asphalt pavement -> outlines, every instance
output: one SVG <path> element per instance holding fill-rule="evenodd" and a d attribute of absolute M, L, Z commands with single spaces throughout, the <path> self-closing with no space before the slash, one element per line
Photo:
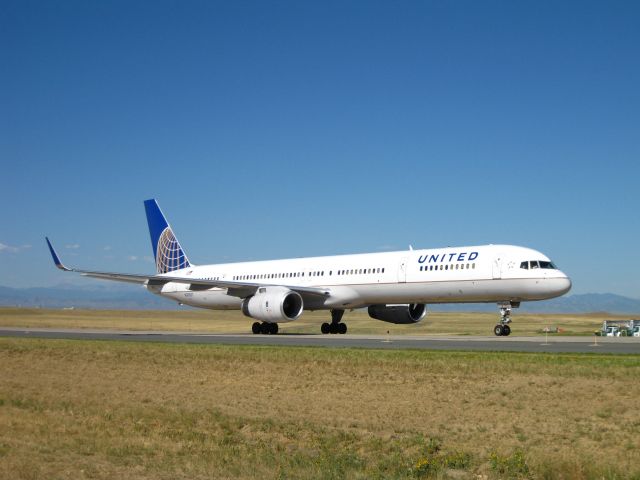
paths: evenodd
<path fill-rule="evenodd" d="M 332 348 L 402 349 L 446 350 L 459 351 L 481 351 L 575 353 L 620 354 L 640 354 L 640 338 L 628 337 L 569 337 L 565 336 L 533 337 L 445 336 L 430 335 L 418 336 L 396 336 L 349 334 L 344 335 L 296 334 L 263 335 L 243 334 L 217 334 L 186 332 L 154 331 L 125 331 L 69 329 L 13 328 L 0 328 L 0 336 L 28 338 L 117 341 L 240 345 L 305 346 Z"/>

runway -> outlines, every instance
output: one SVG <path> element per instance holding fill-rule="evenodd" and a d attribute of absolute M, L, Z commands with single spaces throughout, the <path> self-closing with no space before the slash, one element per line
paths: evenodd
<path fill-rule="evenodd" d="M 543 337 L 448 336 L 425 335 L 419 336 L 353 335 L 319 335 L 290 334 L 268 335 L 238 334 L 214 334 L 204 333 L 159 331 L 126 331 L 67 329 L 13 328 L 0 328 L 0 337 L 11 337 L 51 339 L 100 340 L 200 344 L 245 345 L 297 346 L 335 348 L 401 349 L 525 352 L 623 354 L 640 354 L 640 338 L 624 337 L 563 337 L 551 336 L 547 340 Z"/>

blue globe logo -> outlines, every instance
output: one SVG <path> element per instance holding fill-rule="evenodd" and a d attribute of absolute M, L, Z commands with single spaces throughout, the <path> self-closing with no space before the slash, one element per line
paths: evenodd
<path fill-rule="evenodd" d="M 181 247 L 169 226 L 162 233 L 159 238 L 157 246 L 156 259 L 157 273 L 165 273 L 188 267 L 190 266 L 189 262 Z"/>

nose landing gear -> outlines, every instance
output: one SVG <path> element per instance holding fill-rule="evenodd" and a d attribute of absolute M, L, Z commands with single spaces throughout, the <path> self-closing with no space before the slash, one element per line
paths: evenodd
<path fill-rule="evenodd" d="M 494 332 L 496 336 L 508 336 L 511 332 L 510 327 L 507 325 L 497 324 L 494 328 Z"/>
<path fill-rule="evenodd" d="M 512 308 L 516 308 L 519 306 L 519 302 L 515 303 L 507 302 L 500 304 L 499 303 L 501 319 L 499 324 L 494 327 L 494 334 L 497 336 L 507 336 L 511 334 L 511 330 L 508 324 L 511 323 L 511 314 Z"/>

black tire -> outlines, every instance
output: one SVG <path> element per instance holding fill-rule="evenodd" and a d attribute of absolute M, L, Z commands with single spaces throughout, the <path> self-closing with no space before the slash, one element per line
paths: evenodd
<path fill-rule="evenodd" d="M 322 334 L 329 334 L 330 332 L 330 324 L 325 322 L 321 326 L 321 330 Z"/>
<path fill-rule="evenodd" d="M 494 327 L 494 334 L 497 336 L 502 336 L 504 333 L 504 329 L 502 325 L 499 324 Z"/>
<path fill-rule="evenodd" d="M 260 322 L 254 322 L 252 325 L 252 330 L 253 334 L 260 334 L 261 332 L 261 326 Z"/>
<path fill-rule="evenodd" d="M 276 335 L 278 332 L 279 328 L 277 323 L 272 323 L 274 324 L 270 324 L 270 333 L 274 335 Z"/>
<path fill-rule="evenodd" d="M 503 328 L 503 335 L 505 336 L 509 336 L 511 332 L 511 330 L 509 326 L 508 325 L 504 325 Z"/>
<path fill-rule="evenodd" d="M 347 325 L 344 323 L 339 323 L 338 326 L 338 333 L 341 334 L 346 334 L 347 330 Z"/>
<path fill-rule="evenodd" d="M 261 324 L 261 333 L 266 335 L 270 333 L 270 324 L 265 322 Z"/>
<path fill-rule="evenodd" d="M 330 325 L 330 333 L 333 334 L 337 334 L 338 332 L 338 325 L 340 324 L 332 323 Z"/>

